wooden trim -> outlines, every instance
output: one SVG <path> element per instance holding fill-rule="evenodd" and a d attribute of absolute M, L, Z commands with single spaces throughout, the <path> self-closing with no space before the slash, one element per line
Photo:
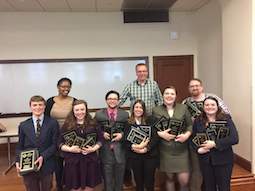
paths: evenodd
<path fill-rule="evenodd" d="M 249 161 L 246 159 L 236 154 L 234 154 L 234 160 L 236 164 L 237 164 L 246 170 L 250 172 L 251 172 L 251 161 Z"/>

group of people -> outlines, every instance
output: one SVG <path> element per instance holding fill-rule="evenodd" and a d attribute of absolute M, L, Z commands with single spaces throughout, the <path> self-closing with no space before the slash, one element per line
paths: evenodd
<path fill-rule="evenodd" d="M 196 191 L 230 191 L 230 182 L 233 165 L 233 156 L 232 145 L 238 144 L 238 134 L 229 111 L 221 99 L 214 95 L 204 93 L 201 79 L 192 79 L 189 83 L 189 91 L 191 95 L 181 103 L 176 103 L 177 92 L 174 86 L 165 87 L 162 95 L 156 82 L 148 78 L 148 69 L 146 64 L 137 64 L 136 69 L 137 80 L 127 85 L 121 95 L 117 91 L 111 90 L 106 93 L 105 100 L 107 107 L 96 112 L 94 118 L 88 113 L 88 105 L 86 101 L 74 98 L 68 95 L 73 82 L 67 78 L 60 79 L 57 84 L 59 95 L 49 98 L 46 102 L 42 96 L 33 96 L 30 100 L 30 106 L 33 116 L 19 125 L 19 141 L 17 145 L 16 164 L 17 172 L 21 170 L 20 163 L 20 152 L 28 149 L 37 148 L 39 152 L 39 156 L 34 163 L 38 165 L 37 171 L 24 174 L 23 178 L 26 189 L 30 191 L 49 191 L 52 186 L 52 179 L 54 171 L 58 191 L 65 189 L 76 191 L 91 191 L 103 181 L 105 191 L 119 191 L 123 190 L 124 177 L 130 177 L 131 169 L 137 191 L 154 191 L 154 186 L 156 169 L 164 173 L 166 177 L 166 191 L 173 191 L 177 189 L 183 191 L 187 190 Z M 228 136 L 215 140 L 206 140 L 199 146 L 190 141 L 199 133 L 205 133 L 209 123 L 216 121 L 225 121 L 229 132 Z M 153 126 L 162 118 L 180 120 L 182 124 L 181 131 L 174 135 L 169 128 L 160 131 Z M 139 129 L 143 126 L 150 126 L 150 138 L 145 138 L 139 143 L 129 142 L 128 137 L 133 128 Z M 71 137 L 73 132 L 76 136 L 85 140 L 93 134 L 96 138 L 93 144 L 76 145 L 67 140 L 67 136 Z M 128 98 L 131 102 L 130 114 L 120 107 Z M 194 115 L 189 108 L 191 103 L 197 110 L 199 114 Z"/>

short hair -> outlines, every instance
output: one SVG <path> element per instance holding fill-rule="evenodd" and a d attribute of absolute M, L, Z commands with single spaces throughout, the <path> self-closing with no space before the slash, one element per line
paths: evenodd
<path fill-rule="evenodd" d="M 57 86 L 59 86 L 65 81 L 69 82 L 69 83 L 72 87 L 72 82 L 69 78 L 65 77 L 64 77 L 60 79 L 59 79 L 57 83 Z"/>
<path fill-rule="evenodd" d="M 105 96 L 105 100 L 107 100 L 108 96 L 111 94 L 116 94 L 119 100 L 120 96 L 120 95 L 117 91 L 113 90 L 111 90 L 107 92 Z"/>
<path fill-rule="evenodd" d="M 188 82 L 190 83 L 192 81 L 198 81 L 202 86 L 203 83 L 201 82 L 203 81 L 198 78 L 193 78 Z"/>
<path fill-rule="evenodd" d="M 148 68 L 147 64 L 143 63 L 138 63 L 135 68 L 137 70 L 138 67 L 141 66 L 145 66 L 148 70 Z"/>
<path fill-rule="evenodd" d="M 163 93 L 164 93 L 166 89 L 173 89 L 175 92 L 177 96 L 177 91 L 175 87 L 175 86 L 170 85 L 170 86 L 165 87 Z"/>
<path fill-rule="evenodd" d="M 44 102 L 45 106 L 46 105 L 46 101 L 45 100 L 42 96 L 38 95 L 35 95 L 31 97 L 29 103 L 30 106 L 31 104 L 31 102 Z"/>

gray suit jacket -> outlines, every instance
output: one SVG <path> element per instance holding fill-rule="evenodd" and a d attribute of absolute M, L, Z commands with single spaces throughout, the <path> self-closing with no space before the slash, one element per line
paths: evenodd
<path fill-rule="evenodd" d="M 118 142 L 112 142 L 108 140 L 105 140 L 105 142 L 103 146 L 101 147 L 100 152 L 100 157 L 102 161 L 104 164 L 108 163 L 112 163 L 111 158 L 112 153 L 113 151 L 117 163 L 125 163 L 126 156 L 125 155 L 124 137 L 124 133 L 123 136 L 123 140 L 122 140 Z M 98 123 L 101 124 L 102 122 L 109 121 L 109 118 L 107 113 L 107 109 L 103 109 L 96 112 L 95 118 Z M 117 114 L 116 122 L 121 122 L 126 123 L 129 115 L 127 114 L 129 113 L 121 109 L 118 109 Z M 110 149 L 110 145 L 112 144 L 114 145 L 113 150 Z M 100 127 L 103 128 L 103 126 Z"/>

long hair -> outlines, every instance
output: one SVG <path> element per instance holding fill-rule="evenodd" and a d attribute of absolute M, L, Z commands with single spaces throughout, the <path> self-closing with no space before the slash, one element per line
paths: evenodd
<path fill-rule="evenodd" d="M 203 102 L 203 106 L 205 102 L 205 101 L 209 99 L 215 101 L 218 109 L 216 113 L 216 120 L 226 120 L 227 116 L 226 115 L 219 106 L 218 100 L 214 97 L 210 96 L 206 98 L 205 98 Z M 206 126 L 206 124 L 208 121 L 207 115 L 206 114 L 204 110 L 203 110 L 199 117 L 197 118 L 202 121 L 203 125 Z"/>
<path fill-rule="evenodd" d="M 134 112 L 134 108 L 137 103 L 141 104 L 143 111 L 143 115 L 140 117 L 142 118 L 141 121 L 142 124 L 146 124 L 147 115 L 146 114 L 146 109 L 145 102 L 140 99 L 137 99 L 132 106 L 131 113 L 131 115 L 128 120 L 129 123 L 134 124 L 136 122 L 135 119 Z"/>
<path fill-rule="evenodd" d="M 88 111 L 87 102 L 83 100 L 75 100 L 73 103 L 71 112 L 68 115 L 64 123 L 62 128 L 65 130 L 69 130 L 74 129 L 77 127 L 77 123 L 76 118 L 73 111 L 74 107 L 74 106 L 82 104 L 84 104 L 86 109 L 86 112 L 84 120 L 84 125 L 83 123 L 82 127 L 85 128 L 89 126 L 94 126 L 95 124 L 94 120 L 92 120 L 92 118 L 89 113 Z"/>

